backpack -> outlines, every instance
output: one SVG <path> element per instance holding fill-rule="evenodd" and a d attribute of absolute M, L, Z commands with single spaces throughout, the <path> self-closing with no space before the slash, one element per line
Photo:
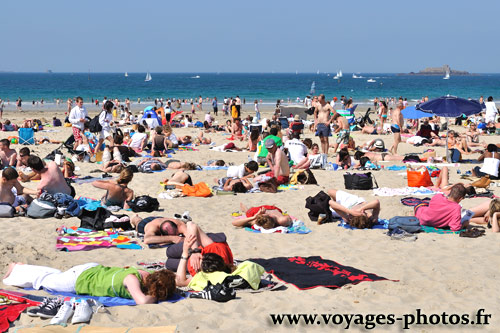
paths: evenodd
<path fill-rule="evenodd" d="M 0 217 L 14 217 L 15 212 L 16 212 L 15 208 L 11 205 L 7 203 L 0 203 Z"/>
<path fill-rule="evenodd" d="M 56 206 L 51 202 L 37 199 L 36 199 L 32 201 L 27 210 L 27 216 L 33 218 L 41 218 L 54 217 L 55 214 L 57 210 Z"/>
<path fill-rule="evenodd" d="M 345 173 L 344 176 L 345 189 L 352 190 L 369 190 L 374 188 L 373 186 L 374 176 L 373 179 L 370 171 L 366 173 L 355 173 L 353 174 L 349 173 Z M 378 188 L 378 185 L 375 179 L 376 188 Z"/>
<path fill-rule="evenodd" d="M 89 123 L 89 131 L 92 133 L 98 133 L 102 131 L 102 126 L 99 121 L 100 116 L 104 111 L 103 111 L 100 113 L 92 119 L 91 120 Z"/>
<path fill-rule="evenodd" d="M 159 210 L 159 204 L 158 200 L 147 195 L 143 195 L 143 196 L 136 197 L 135 199 L 131 201 L 127 201 L 127 203 L 134 213 L 135 212 L 151 212 Z"/>
<path fill-rule="evenodd" d="M 317 181 L 313 174 L 311 170 L 307 169 L 303 170 L 300 170 L 296 171 L 290 179 L 289 183 L 293 185 L 294 184 L 312 184 L 317 185 Z"/>
<path fill-rule="evenodd" d="M 126 231 L 127 230 L 132 230 L 135 228 L 130 224 L 130 220 L 122 222 L 105 222 L 109 217 L 114 216 L 120 219 L 128 215 L 116 215 L 112 213 L 106 209 L 102 207 L 98 207 L 97 210 L 92 211 L 90 210 L 82 209 L 79 217 L 81 221 L 80 228 L 84 228 L 94 230 L 102 230 L 110 228 L 121 228 Z"/>
<path fill-rule="evenodd" d="M 313 197 L 309 196 L 306 200 L 305 208 L 309 209 L 308 215 L 311 221 L 317 221 L 320 214 L 326 214 L 326 219 L 323 221 L 329 222 L 333 221 L 333 217 L 332 213 L 330 209 L 329 202 L 331 198 L 328 194 L 323 191 L 321 191 Z"/>
<path fill-rule="evenodd" d="M 388 229 L 392 230 L 398 227 L 410 233 L 415 233 L 420 232 L 422 228 L 419 221 L 416 217 L 412 216 L 396 216 L 392 218 L 389 221 Z"/>

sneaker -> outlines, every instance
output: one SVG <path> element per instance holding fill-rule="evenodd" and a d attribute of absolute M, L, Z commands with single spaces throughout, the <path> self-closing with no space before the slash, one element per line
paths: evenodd
<path fill-rule="evenodd" d="M 51 300 L 51 298 L 45 297 L 40 305 L 27 310 L 27 314 L 30 316 L 34 317 L 38 316 L 38 311 L 42 308 L 48 305 L 48 304 Z"/>
<path fill-rule="evenodd" d="M 60 308 L 64 302 L 63 298 L 55 298 L 50 300 L 46 306 L 42 307 L 41 307 L 37 313 L 38 316 L 42 318 L 51 318 L 55 316 Z"/>
<path fill-rule="evenodd" d="M 50 323 L 51 325 L 55 325 L 66 324 L 68 320 L 73 314 L 74 312 L 73 307 L 74 307 L 72 302 L 70 301 L 65 301 L 55 316 L 51 319 Z"/>
<path fill-rule="evenodd" d="M 89 322 L 91 318 L 93 313 L 92 309 L 87 300 L 83 299 L 74 303 L 74 314 L 71 323 L 73 324 Z"/>

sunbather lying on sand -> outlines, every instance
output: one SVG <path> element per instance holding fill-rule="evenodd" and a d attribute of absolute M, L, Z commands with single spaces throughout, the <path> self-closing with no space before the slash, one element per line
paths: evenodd
<path fill-rule="evenodd" d="M 236 193 L 245 193 L 253 188 L 254 185 L 252 183 L 247 177 L 237 178 L 227 177 L 223 177 L 225 178 L 218 179 L 214 179 L 214 180 L 218 185 L 222 187 L 224 191 L 232 191 Z"/>
<path fill-rule="evenodd" d="M 144 234 L 144 243 L 149 244 L 157 244 L 161 245 L 165 244 L 178 243 L 184 240 L 184 236 L 187 231 L 185 223 L 180 220 L 174 218 L 154 217 L 150 217 L 142 218 L 137 215 L 131 218 L 131 223 L 139 234 Z"/>
<path fill-rule="evenodd" d="M 245 218 L 234 219 L 232 222 L 233 225 L 237 227 L 244 227 L 251 226 L 255 224 L 264 228 L 265 229 L 271 229 L 280 226 L 284 226 L 286 227 L 291 225 L 292 221 L 291 217 L 287 215 L 283 215 L 282 210 L 277 207 L 265 205 L 256 207 L 252 207 L 248 209 L 246 206 L 241 203 L 240 206 L 240 210 L 245 214 Z"/>
<path fill-rule="evenodd" d="M 334 217 L 339 217 L 348 223 L 353 227 L 361 229 L 367 228 L 371 228 L 374 224 L 378 222 L 378 218 L 380 211 L 380 201 L 375 199 L 367 203 L 365 199 L 341 190 L 332 189 L 328 190 L 328 194 L 331 198 L 329 204 Z"/>
<path fill-rule="evenodd" d="M 169 178 L 165 178 L 162 182 L 166 185 L 174 185 L 178 187 L 181 187 L 185 185 L 185 184 L 193 186 L 192 180 L 189 174 L 187 174 L 184 170 L 180 170 L 176 172 Z"/>
<path fill-rule="evenodd" d="M 167 299 L 175 293 L 175 274 L 165 269 L 152 273 L 131 267 L 127 268 L 119 267 L 106 267 L 95 263 L 91 263 L 75 266 L 65 272 L 50 267 L 30 265 L 19 263 L 11 263 L 3 279 L 3 284 L 17 287 L 40 289 L 49 289 L 56 292 L 66 292 L 86 295 L 131 298 L 138 304 L 148 304 Z"/>

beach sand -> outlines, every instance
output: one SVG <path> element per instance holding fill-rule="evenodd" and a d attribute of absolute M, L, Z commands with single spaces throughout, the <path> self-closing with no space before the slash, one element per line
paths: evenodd
<path fill-rule="evenodd" d="M 339 328 L 334 325 L 273 325 L 269 314 L 393 314 L 397 316 L 415 314 L 416 308 L 427 314 L 467 314 L 474 316 L 479 308 L 492 315 L 490 325 L 473 327 L 489 331 L 499 331 L 500 325 L 498 301 L 500 294 L 496 285 L 499 278 L 500 257 L 497 252 L 500 236 L 487 231 L 486 236 L 478 239 L 461 238 L 456 235 L 419 234 L 416 242 L 404 242 L 392 240 L 381 230 L 346 230 L 333 223 L 318 225 L 308 219 L 305 199 L 321 190 L 333 188 L 344 189 L 343 171 L 313 170 L 320 186 L 308 185 L 299 190 L 290 190 L 274 194 L 261 193 L 232 196 L 215 196 L 208 198 L 179 198 L 171 200 L 159 199 L 162 211 L 140 216 L 171 215 L 188 210 L 196 223 L 206 232 L 225 232 L 236 259 L 257 257 L 268 258 L 283 256 L 319 256 L 397 281 L 364 282 L 334 290 L 323 288 L 301 291 L 289 284 L 286 290 L 255 294 L 238 293 L 236 300 L 225 303 L 194 299 L 180 301 L 176 304 L 164 303 L 155 305 L 125 306 L 108 308 L 106 313 L 95 314 L 91 323 L 97 326 L 144 326 L 177 325 L 180 332 L 287 331 L 323 331 L 347 327 L 345 321 Z M 3 275 L 9 262 L 23 262 L 31 264 L 52 266 L 64 270 L 74 265 L 91 262 L 115 266 L 135 265 L 138 260 L 165 259 L 165 249 L 124 250 L 106 249 L 69 253 L 55 251 L 56 228 L 62 225 L 78 226 L 80 222 L 77 218 L 59 220 L 54 218 L 39 220 L 24 218 L 1 219 L 0 266 Z M 240 201 L 249 207 L 264 204 L 274 204 L 303 221 L 313 231 L 308 235 L 286 234 L 256 234 L 231 226 L 231 213 L 239 210 Z M 203 165 L 208 159 L 220 159 L 237 164 L 245 162 L 254 153 L 244 152 L 221 153 L 210 150 L 208 146 L 201 146 L 199 152 L 178 152 L 174 158 Z M 166 171 L 161 173 L 135 174 L 130 186 L 137 195 L 148 194 L 155 197 L 161 192 L 160 181 L 172 173 Z M 411 215 L 413 210 L 400 204 L 401 197 L 377 197 L 381 202 L 381 218 L 389 218 L 396 215 Z M 385 170 L 373 172 L 380 187 L 406 187 L 406 179 L 398 172 Z M 205 181 L 212 187 L 214 178 L 225 176 L 225 170 L 213 171 L 189 171 L 194 183 Z M 78 196 L 99 198 L 105 193 L 88 184 L 74 185 Z M 470 331 L 472 327 L 439 325 L 412 326 L 415 331 L 441 330 Z M 43 320 L 22 314 L 14 327 L 48 324 L 48 320 Z M 39 112 L 7 113 L 3 116 L 18 124 L 25 118 L 41 117 Z M 54 133 L 36 133 L 36 137 L 46 136 L 64 141 L 71 134 L 71 128 L 59 128 Z M 30 146 L 34 153 L 43 157 L 58 146 L 54 144 Z M 401 153 L 421 153 L 424 148 L 402 143 L 399 147 Z M 77 163 L 79 175 L 87 175 L 98 165 L 87 163 Z M 198 129 L 173 129 L 177 135 L 197 135 Z M 351 134 L 358 144 L 374 137 L 355 132 Z M 229 142 L 222 134 L 209 134 L 217 145 Z M 377 326 L 378 330 L 401 331 L 401 321 L 392 326 Z M 449 169 L 451 183 L 460 181 L 456 166 Z M 466 209 L 486 199 L 468 199 L 462 202 Z M 372 191 L 351 191 L 368 199 L 373 199 Z M 487 143 L 498 142 L 498 136 L 481 136 Z M 393 143 L 392 135 L 382 136 L 388 148 Z M 458 169 L 463 173 L 475 166 L 462 164 Z M 253 113 L 253 106 L 246 105 L 242 114 Z M 5 138 L 16 133 L 0 131 L 0 138 Z M 42 113 L 47 120 L 51 120 L 54 111 Z M 35 188 L 38 183 L 26 183 L 27 187 Z M 197 117 L 203 122 L 204 113 L 198 112 Z M 493 187 L 496 195 L 500 195 L 500 187 Z M 443 155 L 444 148 L 437 148 L 438 155 Z M 224 120 L 219 111 L 218 121 L 222 124 Z M 305 137 L 313 137 L 313 133 L 306 131 Z M 268 118 L 271 113 L 270 109 L 263 112 Z M 351 328 L 362 330 L 363 324 Z M 247 144 L 235 142 L 239 147 Z M 33 293 L 45 295 L 41 290 Z M 63 110 L 58 115 L 63 118 Z"/>

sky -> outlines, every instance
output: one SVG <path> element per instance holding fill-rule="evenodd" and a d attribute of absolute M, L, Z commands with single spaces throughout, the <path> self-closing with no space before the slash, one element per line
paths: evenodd
<path fill-rule="evenodd" d="M 50 69 L 56 72 L 204 72 L 336 72 L 408 72 L 448 64 L 454 69 L 478 73 L 500 73 L 500 63 L 497 59 L 500 51 L 498 20 L 500 1 L 453 1 L 443 0 L 395 1 L 391 0 L 301 1 L 289 0 L 215 1 L 99 0 L 72 1 L 62 0 L 17 0 L 2 2 L 2 17 L 0 21 L 3 49 L 0 58 L 0 71 L 41 72 Z"/>

